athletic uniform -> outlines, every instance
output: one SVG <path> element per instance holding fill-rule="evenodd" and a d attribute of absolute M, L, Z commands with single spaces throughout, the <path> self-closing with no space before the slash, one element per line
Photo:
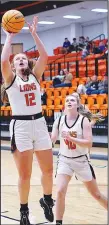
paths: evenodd
<path fill-rule="evenodd" d="M 40 86 L 36 78 L 33 74 L 30 74 L 25 82 L 20 76 L 15 76 L 13 81 L 10 86 L 6 88 L 6 90 L 12 110 L 12 115 L 13 119 L 11 120 L 10 127 L 10 133 L 12 144 L 12 150 L 13 152 L 16 148 L 21 152 L 32 149 L 36 150 L 44 150 L 51 149 L 52 145 L 47 128 L 45 119 L 42 115 L 41 99 Z"/>
<path fill-rule="evenodd" d="M 55 121 L 54 126 L 58 127 L 59 128 L 60 142 L 59 159 L 57 169 L 57 174 L 66 174 L 70 176 L 72 176 L 75 171 L 75 173 L 76 177 L 83 181 L 91 181 L 93 176 L 95 178 L 94 170 L 93 169 L 89 162 L 88 156 L 89 150 L 87 147 L 82 147 L 79 145 L 75 144 L 70 141 L 66 140 L 65 139 L 61 137 L 61 135 L 63 131 L 70 132 L 70 135 L 77 138 L 82 139 L 83 137 L 83 122 L 84 118 L 83 116 L 78 114 L 76 121 L 73 123 L 71 127 L 68 126 L 66 118 L 68 116 L 63 115 L 60 120 L 60 122 L 59 123 L 59 118 Z"/>

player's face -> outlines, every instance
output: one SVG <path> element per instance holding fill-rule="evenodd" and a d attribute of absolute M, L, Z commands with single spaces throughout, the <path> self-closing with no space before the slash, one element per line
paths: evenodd
<path fill-rule="evenodd" d="M 76 97 L 70 96 L 68 96 L 65 101 L 65 109 L 70 110 L 79 108 L 78 107 L 77 101 Z"/>
<path fill-rule="evenodd" d="M 16 71 L 18 71 L 22 69 L 27 69 L 28 67 L 28 60 L 26 56 L 27 55 L 21 54 L 17 54 L 14 58 L 13 63 L 14 61 L 14 67 Z"/>

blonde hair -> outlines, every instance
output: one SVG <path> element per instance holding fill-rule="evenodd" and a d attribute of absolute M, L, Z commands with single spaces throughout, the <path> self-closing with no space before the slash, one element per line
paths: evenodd
<path fill-rule="evenodd" d="M 90 121 L 95 120 L 100 122 L 104 120 L 105 119 L 103 115 L 98 112 L 98 113 L 93 114 L 89 109 L 84 106 L 86 105 L 81 104 L 81 101 L 78 93 L 76 92 L 73 93 L 69 96 L 72 96 L 76 98 L 78 106 L 78 112 L 82 115 L 88 118 Z"/>

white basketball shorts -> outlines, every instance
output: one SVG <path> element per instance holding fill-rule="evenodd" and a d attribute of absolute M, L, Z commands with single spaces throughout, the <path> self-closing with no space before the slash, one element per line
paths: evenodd
<path fill-rule="evenodd" d="M 47 128 L 46 122 L 44 117 L 41 117 L 41 118 L 34 120 L 16 120 L 16 122 L 13 118 L 10 123 L 10 130 L 11 142 L 13 138 L 13 125 L 14 127 L 14 137 L 16 148 L 21 152 L 28 150 L 32 150 L 31 149 L 35 151 L 47 150 L 52 148 L 52 144 L 51 141 Z"/>
<path fill-rule="evenodd" d="M 75 172 L 75 175 L 78 180 L 79 179 L 84 182 L 87 181 L 91 181 L 93 177 L 95 179 L 96 179 L 95 174 L 93 168 L 90 164 L 87 157 L 85 156 L 84 156 L 77 158 L 67 158 L 61 155 L 60 154 L 59 159 L 57 166 L 57 174 L 64 174 L 68 175 L 72 177 Z"/>

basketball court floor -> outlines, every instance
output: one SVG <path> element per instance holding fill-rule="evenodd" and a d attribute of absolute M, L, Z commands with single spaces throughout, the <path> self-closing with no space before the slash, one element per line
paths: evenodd
<path fill-rule="evenodd" d="M 64 217 L 63 224 L 108 224 L 107 219 L 107 214 L 106 210 L 95 201 L 87 191 L 81 182 L 77 180 L 73 177 L 70 183 L 68 188 L 68 192 L 66 198 L 66 209 Z M 10 151 L 2 150 L 1 153 L 1 224 L 19 224 L 19 199 L 17 187 L 18 176 L 16 167 L 14 163 L 13 157 Z M 33 167 L 31 182 L 31 187 L 29 199 L 30 217 L 31 224 L 50 224 L 45 220 L 42 209 L 39 204 L 39 200 L 42 195 L 42 190 L 40 180 L 41 173 L 36 159 L 34 156 Z M 100 191 L 107 196 L 107 188 L 108 183 L 107 178 L 107 160 L 98 160 L 92 159 L 91 161 L 95 172 Z M 56 199 L 56 183 L 55 176 L 57 161 L 57 156 L 54 156 L 54 177 L 53 194 L 53 198 Z M 92 148 L 93 153 L 97 152 L 102 154 L 107 154 L 107 148 Z M 54 214 L 55 212 L 55 206 L 54 208 Z"/>

